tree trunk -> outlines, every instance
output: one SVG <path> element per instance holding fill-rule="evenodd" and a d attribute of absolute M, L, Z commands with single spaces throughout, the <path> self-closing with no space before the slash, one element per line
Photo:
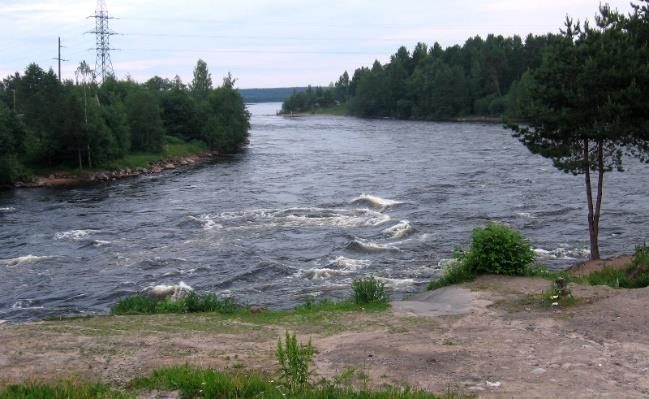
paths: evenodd
<path fill-rule="evenodd" d="M 81 170 L 83 169 L 82 162 L 81 150 L 80 146 L 77 147 L 78 151 L 77 150 L 78 154 L 79 169 Z"/>
<path fill-rule="evenodd" d="M 602 171 L 600 169 L 599 178 L 600 183 L 598 188 L 597 203 L 597 212 L 594 208 L 593 201 L 591 178 L 590 170 L 589 143 L 588 139 L 584 139 L 583 159 L 585 168 L 585 177 L 587 198 L 588 210 L 588 221 L 590 244 L 590 260 L 596 260 L 600 259 L 598 236 L 599 231 L 598 227 L 599 217 L 599 208 L 601 204 L 601 196 L 602 186 L 601 184 L 603 177 Z M 601 147 L 601 143 L 598 149 L 598 158 L 599 158 Z"/>
<path fill-rule="evenodd" d="M 594 225 L 595 235 L 596 253 L 597 259 L 601 258 L 600 257 L 600 253 L 598 240 L 599 230 L 599 224 L 601 212 L 601 207 L 603 195 L 604 174 L 605 172 L 603 154 L 603 140 L 598 140 L 598 186 L 596 202 L 593 223 Z"/>
<path fill-rule="evenodd" d="M 87 152 L 88 168 L 91 169 L 92 169 L 92 165 L 91 152 L 90 146 L 91 145 L 87 144 Z"/>

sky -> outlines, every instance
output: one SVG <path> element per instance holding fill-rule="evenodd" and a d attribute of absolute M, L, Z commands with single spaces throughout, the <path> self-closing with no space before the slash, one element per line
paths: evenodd
<path fill-rule="evenodd" d="M 462 43 L 471 36 L 493 33 L 507 36 L 558 32 L 567 15 L 580 20 L 594 20 L 600 0 L 344 0 L 316 1 L 296 0 L 105 0 L 111 17 L 110 27 L 117 35 L 111 36 L 111 56 L 115 74 L 121 78 L 128 76 L 142 82 L 155 75 L 168 78 L 178 75 L 186 82 L 191 81 L 193 68 L 199 58 L 206 61 L 216 85 L 230 71 L 237 79 L 237 87 L 244 88 L 286 87 L 328 84 L 346 70 L 352 73 L 358 66 L 370 66 L 376 58 L 385 64 L 401 44 L 412 49 L 417 42 L 439 43 L 444 47 Z M 75 67 L 84 59 L 93 67 L 95 61 L 95 36 L 86 32 L 94 30 L 94 20 L 86 18 L 95 12 L 96 0 L 0 0 L 0 77 L 23 71 L 29 63 L 36 62 L 42 67 L 56 69 L 57 37 L 61 36 L 63 59 L 62 74 L 64 79 L 73 79 Z M 609 5 L 623 12 L 631 11 L 629 0 L 609 0 Z"/>

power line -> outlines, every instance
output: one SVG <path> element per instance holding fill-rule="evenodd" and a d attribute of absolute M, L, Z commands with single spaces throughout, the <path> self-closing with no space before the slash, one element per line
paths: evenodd
<path fill-rule="evenodd" d="M 109 16 L 105 0 L 97 0 L 97 4 L 95 14 L 87 18 L 94 18 L 96 23 L 95 30 L 87 33 L 93 33 L 96 37 L 96 50 L 95 77 L 99 69 L 102 81 L 103 82 L 107 75 L 114 75 L 114 72 L 110 54 L 111 49 L 110 44 L 110 36 L 118 34 L 110 30 L 109 25 L 109 20 L 115 18 Z"/>

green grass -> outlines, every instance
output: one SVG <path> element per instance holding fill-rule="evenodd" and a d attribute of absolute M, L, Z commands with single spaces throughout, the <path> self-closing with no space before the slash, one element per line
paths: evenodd
<path fill-rule="evenodd" d="M 16 385 L 9 385 L 0 391 L 0 399 L 89 399 L 93 398 L 102 399 L 119 399 L 134 398 L 134 396 L 126 393 L 116 391 L 102 384 L 86 384 L 67 382 L 60 382 L 55 384 L 49 385 L 41 383 L 31 383 Z"/>
<path fill-rule="evenodd" d="M 227 314 L 236 312 L 238 307 L 233 298 L 220 298 L 214 294 L 198 294 L 194 292 L 190 292 L 186 297 L 176 300 L 169 298 L 161 300 L 142 295 L 135 295 L 121 299 L 111 310 L 112 315 L 141 314 L 180 313 L 189 313 L 212 312 Z"/>
<path fill-rule="evenodd" d="M 234 372 L 226 373 L 208 369 L 201 369 L 188 366 L 180 366 L 155 370 L 150 377 L 138 378 L 131 382 L 130 387 L 137 390 L 158 390 L 179 391 L 181 398 L 212 398 L 235 399 L 257 398 L 272 399 L 382 399 L 413 399 L 460 398 L 460 396 L 452 395 L 438 396 L 427 392 L 407 389 L 403 390 L 392 387 L 385 387 L 377 391 L 357 390 L 350 388 L 339 387 L 330 383 L 325 383 L 314 386 L 307 386 L 290 391 L 281 384 L 277 383 L 272 377 L 264 374 L 252 372 Z"/>
<path fill-rule="evenodd" d="M 162 300 L 142 295 L 129 296 L 120 300 L 111 310 L 111 315 L 144 315 L 178 313 L 216 313 L 249 322 L 265 324 L 278 323 L 286 319 L 307 319 L 315 322 L 318 319 L 326 317 L 328 313 L 353 312 L 361 311 L 368 312 L 380 312 L 390 308 L 388 301 L 364 304 L 356 304 L 351 300 L 336 302 L 325 300 L 317 302 L 309 301 L 291 310 L 264 310 L 260 312 L 253 312 L 247 307 L 240 306 L 231 298 L 220 298 L 214 294 L 199 294 L 191 292 L 184 298 L 177 300 L 170 298 Z"/>
<path fill-rule="evenodd" d="M 131 153 L 121 159 L 115 160 L 103 166 L 106 169 L 114 170 L 130 168 L 130 169 L 145 168 L 151 163 L 159 160 L 180 158 L 207 151 L 207 147 L 205 143 L 195 140 L 189 142 L 185 142 L 175 137 L 168 137 L 163 151 L 159 153 Z"/>
<path fill-rule="evenodd" d="M 31 383 L 8 386 L 0 390 L 0 399 L 134 399 L 142 394 L 153 391 L 164 392 L 177 391 L 182 399 L 197 398 L 241 399 L 253 398 L 276 399 L 449 399 L 471 398 L 469 396 L 463 396 L 450 393 L 440 396 L 427 392 L 408 388 L 402 389 L 386 385 L 377 390 L 358 390 L 348 387 L 344 387 L 332 382 L 324 381 L 316 385 L 307 385 L 291 390 L 276 382 L 272 376 L 258 372 L 235 370 L 228 372 L 222 372 L 210 369 L 192 367 L 185 365 L 154 370 L 149 376 L 134 378 L 124 390 L 115 390 L 106 385 L 65 382 L 51 384 Z"/>

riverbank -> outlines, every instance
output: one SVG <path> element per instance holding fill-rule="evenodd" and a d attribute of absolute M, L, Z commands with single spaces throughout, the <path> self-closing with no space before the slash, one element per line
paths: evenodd
<path fill-rule="evenodd" d="M 275 369 L 274 353 L 277 337 L 289 330 L 304 338 L 311 337 L 316 350 L 314 379 L 336 377 L 349 368 L 357 368 L 365 377 L 357 383 L 373 387 L 389 384 L 399 386 L 404 384 L 432 392 L 452 392 L 474 394 L 481 398 L 538 398 L 559 397 L 584 398 L 611 397 L 640 398 L 649 394 L 649 341 L 645 329 L 649 319 L 649 288 L 632 290 L 570 284 L 576 303 L 566 307 L 549 306 L 543 299 L 552 282 L 542 278 L 483 276 L 472 282 L 416 295 L 405 301 L 393 302 L 391 309 L 383 312 L 358 310 L 276 314 L 266 312 L 234 315 L 204 314 L 182 314 L 139 316 L 106 316 L 0 326 L 0 385 L 35 380 L 51 381 L 70 378 L 104 382 L 114 387 L 122 387 L 135 376 L 142 376 L 159 367 L 187 364 L 224 370 L 254 370 L 268 372 Z"/>
<path fill-rule="evenodd" d="M 36 175 L 28 181 L 19 181 L 13 185 L 17 188 L 62 187 L 71 187 L 111 181 L 143 175 L 157 174 L 167 170 L 171 170 L 179 168 L 198 165 L 213 160 L 218 154 L 217 152 L 205 150 L 184 155 L 178 155 L 170 157 L 163 157 L 159 154 L 136 154 L 115 163 L 108 169 L 93 170 L 53 171 L 45 175 Z"/>

